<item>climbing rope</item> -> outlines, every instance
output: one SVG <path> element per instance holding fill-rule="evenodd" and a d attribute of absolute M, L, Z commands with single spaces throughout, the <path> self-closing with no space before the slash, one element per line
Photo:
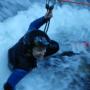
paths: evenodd
<path fill-rule="evenodd" d="M 45 7 L 47 10 L 48 12 L 48 10 L 51 11 L 52 11 L 56 3 L 56 0 L 46 0 L 46 4 Z M 50 22 L 50 18 L 48 22 L 47 21 L 44 29 L 44 31 L 46 34 L 49 28 Z"/>

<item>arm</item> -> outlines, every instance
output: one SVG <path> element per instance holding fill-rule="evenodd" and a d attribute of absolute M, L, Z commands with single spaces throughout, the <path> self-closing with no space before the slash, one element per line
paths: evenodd
<path fill-rule="evenodd" d="M 28 31 L 37 30 L 44 24 L 51 19 L 52 15 L 52 11 L 48 10 L 44 16 L 38 19 L 37 19 L 30 24 Z"/>
<path fill-rule="evenodd" d="M 48 56 L 55 54 L 60 48 L 58 43 L 56 41 L 52 40 L 51 40 L 50 44 L 47 48 L 46 55 L 45 53 L 45 57 Z M 80 55 L 78 53 L 74 53 L 73 51 L 66 51 L 62 52 L 59 56 L 61 57 L 66 56 L 71 57 L 69 56 Z"/>
<path fill-rule="evenodd" d="M 74 53 L 73 51 L 65 51 L 61 53 L 60 56 L 68 56 L 69 57 L 74 55 L 78 55 L 78 53 Z"/>
<path fill-rule="evenodd" d="M 42 18 L 37 19 L 30 24 L 28 31 L 37 30 L 38 29 L 49 20 L 50 19 L 48 19 L 43 16 L 44 17 L 40 17 Z"/>

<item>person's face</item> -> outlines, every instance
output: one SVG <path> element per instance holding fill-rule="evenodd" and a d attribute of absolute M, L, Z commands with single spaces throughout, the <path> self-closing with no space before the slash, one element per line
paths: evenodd
<path fill-rule="evenodd" d="M 44 56 L 46 52 L 46 48 L 45 47 L 41 48 L 43 47 L 35 47 L 32 49 L 32 52 L 33 56 L 37 59 L 42 59 Z"/>

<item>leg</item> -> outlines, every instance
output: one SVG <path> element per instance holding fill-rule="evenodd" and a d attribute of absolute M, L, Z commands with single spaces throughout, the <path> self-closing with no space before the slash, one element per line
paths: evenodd
<path fill-rule="evenodd" d="M 16 85 L 17 85 L 20 80 L 26 75 L 28 74 L 28 71 L 26 71 L 21 69 L 18 69 L 14 70 L 14 71 L 8 79 L 5 85 L 4 86 L 4 90 L 14 90 Z"/>
<path fill-rule="evenodd" d="M 45 56 L 47 56 L 51 55 L 55 53 L 59 50 L 59 45 L 56 41 L 52 40 L 51 39 L 49 46 L 47 48 Z"/>

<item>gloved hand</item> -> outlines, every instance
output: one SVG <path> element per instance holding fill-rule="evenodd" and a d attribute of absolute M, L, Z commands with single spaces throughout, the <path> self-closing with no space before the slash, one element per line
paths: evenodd
<path fill-rule="evenodd" d="M 53 15 L 52 14 L 52 10 L 47 10 L 47 11 L 44 17 L 46 19 L 50 19 Z"/>

